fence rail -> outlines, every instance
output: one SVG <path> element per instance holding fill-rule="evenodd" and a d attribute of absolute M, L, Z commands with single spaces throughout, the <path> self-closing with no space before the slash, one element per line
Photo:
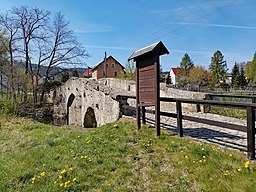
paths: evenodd
<path fill-rule="evenodd" d="M 254 160 L 255 158 L 255 135 L 256 131 L 255 126 L 255 114 L 256 104 L 254 103 L 229 102 L 222 101 L 208 100 L 199 100 L 179 98 L 173 98 L 161 97 L 159 101 L 166 102 L 172 102 L 176 104 L 176 113 L 162 112 L 161 110 L 160 115 L 163 116 L 177 118 L 177 131 L 179 136 L 183 138 L 183 125 L 182 120 L 187 120 L 207 124 L 240 131 L 247 132 L 247 155 L 249 159 Z M 218 121 L 183 115 L 182 112 L 182 103 L 194 104 L 199 105 L 212 105 L 225 107 L 232 108 L 238 108 L 243 109 L 247 111 L 247 126 L 245 126 L 229 123 Z M 155 110 L 146 110 L 144 105 L 141 110 L 142 112 L 142 123 L 145 123 L 145 113 L 155 113 Z M 130 96 L 118 95 L 124 98 L 136 99 L 136 96 Z M 135 107 L 130 107 L 131 109 L 135 109 Z M 253 95 L 252 98 L 256 98 Z"/>

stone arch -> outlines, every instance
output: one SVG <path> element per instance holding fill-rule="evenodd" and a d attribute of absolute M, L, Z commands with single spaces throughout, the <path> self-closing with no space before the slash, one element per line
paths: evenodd
<path fill-rule="evenodd" d="M 69 125 L 69 116 L 70 110 L 69 109 L 73 103 L 73 102 L 75 98 L 75 96 L 72 92 L 68 99 L 67 106 L 67 125 Z"/>
<path fill-rule="evenodd" d="M 93 128 L 97 127 L 97 123 L 94 111 L 94 109 L 90 107 L 88 107 L 85 114 L 84 119 L 84 127 L 87 128 Z"/>

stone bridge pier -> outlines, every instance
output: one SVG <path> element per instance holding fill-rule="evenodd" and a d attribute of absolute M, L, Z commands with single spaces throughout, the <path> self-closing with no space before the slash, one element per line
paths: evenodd
<path fill-rule="evenodd" d="M 124 94 L 124 91 L 120 92 L 120 89 L 114 89 L 104 84 L 104 82 L 100 82 L 83 78 L 70 78 L 66 83 L 59 87 L 54 90 L 53 95 L 54 111 L 53 116 L 55 125 L 76 125 L 81 126 L 87 128 L 94 127 L 98 127 L 103 125 L 107 123 L 111 123 L 117 121 L 121 117 L 122 113 L 121 109 L 123 105 L 127 104 L 127 101 L 117 96 L 120 94 Z"/>

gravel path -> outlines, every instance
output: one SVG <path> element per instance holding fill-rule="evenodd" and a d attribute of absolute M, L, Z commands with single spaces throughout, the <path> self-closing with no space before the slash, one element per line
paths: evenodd
<path fill-rule="evenodd" d="M 214 126 L 185 120 L 183 120 L 184 136 L 189 136 L 204 142 L 207 142 L 217 144 L 221 146 L 239 150 L 242 151 L 247 151 L 247 136 L 245 132 L 238 131 Z M 207 119 L 214 120 L 227 123 L 231 123 L 246 126 L 246 120 L 241 120 L 234 118 L 227 117 L 214 114 L 207 113 L 203 113 L 183 112 L 183 115 L 185 115 Z M 161 128 L 163 128 L 172 131 L 177 132 L 176 118 L 165 117 L 161 116 Z M 149 124 L 154 124 L 154 115 L 146 113 L 146 122 Z"/>

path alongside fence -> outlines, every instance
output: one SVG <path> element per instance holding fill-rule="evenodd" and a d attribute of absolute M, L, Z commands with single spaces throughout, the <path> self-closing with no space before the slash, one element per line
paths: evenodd
<path fill-rule="evenodd" d="M 176 103 L 175 109 L 167 110 L 172 112 L 168 112 L 160 111 L 161 120 L 160 118 L 161 127 L 171 130 L 176 131 L 181 138 L 183 135 L 187 135 L 203 141 L 205 141 L 228 147 L 242 151 L 247 151 L 247 155 L 249 159 L 255 159 L 255 111 L 256 107 L 255 103 L 224 102 L 216 101 L 197 100 L 178 98 L 160 98 L 160 101 L 165 102 Z M 226 117 L 214 114 L 206 113 L 198 113 L 186 112 L 182 111 L 182 103 L 189 103 L 199 105 L 212 105 L 233 108 L 238 108 L 243 109 L 247 111 L 247 120 L 241 120 L 234 118 Z M 154 112 L 151 108 L 146 109 L 142 105 L 142 116 L 141 114 L 142 123 L 154 123 Z M 126 106 L 134 111 L 135 107 Z M 133 99 L 136 97 L 126 97 Z"/>
<path fill-rule="evenodd" d="M 190 121 L 186 120 L 183 120 L 183 125 L 184 135 L 192 137 L 201 141 L 206 142 L 217 144 L 223 147 L 227 147 L 239 150 L 245 152 L 247 151 L 247 136 L 246 132 L 238 131 L 210 125 Z M 184 115 L 207 119 L 212 120 L 217 120 L 223 122 L 230 123 L 234 123 L 240 125 L 246 126 L 246 120 L 241 120 L 233 118 L 221 116 L 220 115 L 205 113 L 201 113 L 183 112 Z M 161 116 L 161 128 L 163 128 L 172 131 L 177 132 L 177 119 L 169 117 Z M 146 123 L 154 125 L 154 115 L 146 112 Z"/>

